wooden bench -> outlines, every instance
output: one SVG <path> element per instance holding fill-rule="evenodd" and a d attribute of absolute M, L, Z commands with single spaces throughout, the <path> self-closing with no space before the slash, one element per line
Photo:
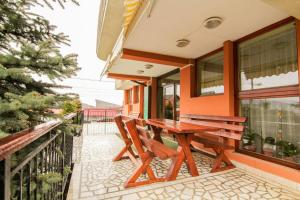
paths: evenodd
<path fill-rule="evenodd" d="M 220 116 L 200 115 L 185 114 L 180 116 L 182 122 L 199 125 L 213 127 L 219 129 L 216 131 L 208 131 L 201 133 L 196 133 L 192 136 L 191 141 L 203 144 L 207 148 L 212 148 L 216 154 L 216 158 L 214 162 L 212 167 L 211 172 L 216 172 L 225 170 L 230 169 L 235 167 L 225 154 L 225 150 L 232 150 L 235 148 L 234 145 L 230 145 L 228 142 L 230 139 L 235 140 L 241 140 L 243 131 L 244 131 L 244 126 L 240 124 L 246 121 L 245 117 Z M 226 165 L 222 167 L 222 162 Z"/>
<path fill-rule="evenodd" d="M 118 154 L 118 155 L 113 158 L 113 161 L 118 161 L 122 159 L 128 158 L 132 160 L 135 164 L 136 162 L 136 158 L 139 157 L 135 155 L 133 151 L 131 146 L 132 144 L 132 142 L 129 136 L 129 134 L 125 126 L 125 122 L 128 120 L 138 118 L 140 117 L 140 113 L 131 113 L 129 116 L 119 115 L 114 118 L 116 124 L 123 140 L 125 144 L 125 148 L 124 146 L 121 151 Z"/>
<path fill-rule="evenodd" d="M 138 154 L 140 158 L 138 166 L 130 177 L 125 183 L 124 186 L 125 188 L 130 187 L 148 184 L 156 182 L 165 181 L 175 180 L 176 178 L 182 163 L 184 159 L 184 153 L 181 151 L 177 151 L 168 147 L 156 140 L 151 138 L 149 133 L 147 129 L 145 120 L 141 119 L 134 119 L 128 121 L 125 123 L 128 131 L 135 146 Z M 154 157 L 157 157 L 162 160 L 170 159 L 172 160 L 171 165 L 165 177 L 163 178 L 157 178 L 154 173 L 150 165 L 150 164 Z M 147 180 L 137 181 L 141 174 L 145 173 L 149 176 Z"/>

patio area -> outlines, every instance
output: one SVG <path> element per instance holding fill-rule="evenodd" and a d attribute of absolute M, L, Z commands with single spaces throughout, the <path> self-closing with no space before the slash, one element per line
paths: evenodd
<path fill-rule="evenodd" d="M 237 168 L 236 169 L 215 173 L 209 173 L 213 159 L 194 151 L 193 156 L 196 161 L 197 167 L 200 173 L 199 177 L 191 177 L 184 163 L 180 171 L 176 181 L 152 184 L 145 186 L 124 189 L 123 184 L 133 171 L 136 168 L 130 160 L 123 160 L 116 162 L 112 162 L 113 158 L 123 146 L 122 140 L 114 133 L 105 133 L 97 132 L 91 133 L 91 130 L 96 130 L 90 126 L 100 126 L 98 125 L 85 124 L 84 126 L 81 158 L 75 164 L 67 199 L 72 200 L 121 199 L 135 200 L 133 199 L 294 199 L 300 199 L 300 194 L 276 184 L 268 182 L 254 175 Z M 152 166 L 156 174 L 161 177 L 166 172 L 168 163 L 156 160 Z"/>

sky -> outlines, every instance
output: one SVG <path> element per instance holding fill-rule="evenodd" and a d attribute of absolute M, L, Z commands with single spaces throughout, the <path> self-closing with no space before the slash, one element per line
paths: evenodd
<path fill-rule="evenodd" d="M 123 92 L 114 89 L 114 80 L 103 77 L 100 83 L 100 75 L 105 64 L 106 63 L 97 58 L 96 51 L 96 41 L 97 33 L 98 15 L 100 3 L 100 0 L 80 0 L 80 6 L 70 3 L 65 4 L 65 10 L 56 5 L 53 10 L 47 7 L 37 7 L 32 9 L 49 20 L 51 24 L 56 25 L 58 32 L 62 32 L 69 36 L 71 40 L 71 46 L 62 46 L 61 51 L 63 54 L 74 53 L 78 54 L 78 62 L 81 69 L 77 74 L 77 76 L 64 81 L 62 85 L 72 86 L 72 90 L 64 89 L 65 92 L 71 92 L 78 93 L 82 102 L 92 105 L 95 105 L 95 99 L 98 99 L 121 105 L 123 101 Z"/>

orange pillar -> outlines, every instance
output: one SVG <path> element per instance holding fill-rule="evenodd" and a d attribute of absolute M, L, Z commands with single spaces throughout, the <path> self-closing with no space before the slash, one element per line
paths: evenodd
<path fill-rule="evenodd" d="M 224 93 L 226 97 L 228 100 L 228 115 L 233 116 L 235 115 L 235 96 L 234 91 L 235 93 L 234 68 L 234 57 L 233 42 L 231 41 L 225 41 L 224 44 L 223 48 L 224 54 Z"/>
<path fill-rule="evenodd" d="M 151 80 L 151 116 L 149 117 L 153 118 L 157 118 L 157 78 L 152 77 Z"/>
<path fill-rule="evenodd" d="M 138 86 L 135 86 L 132 88 L 133 92 L 133 104 L 135 104 L 139 102 L 138 92 L 139 88 Z"/>
<path fill-rule="evenodd" d="M 128 102 L 128 93 L 129 91 L 128 90 L 124 90 L 124 105 L 128 104 L 129 100 Z"/>
<path fill-rule="evenodd" d="M 300 69 L 299 71 L 300 67 L 300 20 L 296 19 L 295 18 L 296 24 L 296 36 L 297 42 L 296 44 L 297 48 L 298 52 L 297 50 L 298 65 L 298 80 L 300 80 Z M 299 85 L 299 91 L 300 89 L 300 83 Z"/>
<path fill-rule="evenodd" d="M 145 86 L 141 85 L 139 87 L 139 111 L 141 115 L 142 119 L 144 115 L 144 87 Z"/>

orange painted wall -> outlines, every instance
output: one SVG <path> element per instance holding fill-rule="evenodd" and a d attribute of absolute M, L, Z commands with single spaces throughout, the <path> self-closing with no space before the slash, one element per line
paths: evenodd
<path fill-rule="evenodd" d="M 229 72 L 233 71 L 231 68 L 233 67 L 233 63 L 228 59 L 224 59 L 224 90 L 224 94 L 210 96 L 196 97 L 191 97 L 191 81 L 193 74 L 190 74 L 191 66 L 181 69 L 180 74 L 180 87 L 181 85 L 180 92 L 181 90 L 180 97 L 180 112 L 183 114 L 196 114 L 217 115 L 224 115 L 222 116 L 234 115 L 233 110 L 234 106 L 233 105 L 234 93 L 233 95 L 234 87 L 234 82 L 232 74 L 230 76 Z M 224 43 L 224 58 L 228 56 L 227 55 L 231 57 L 233 55 L 232 42 L 228 41 Z"/>
<path fill-rule="evenodd" d="M 133 97 L 134 101 L 130 106 L 129 102 L 130 102 L 128 98 L 129 98 L 128 92 L 129 90 L 124 90 L 124 102 L 123 109 L 124 115 L 128 115 L 132 112 L 137 112 L 141 113 L 141 116 L 143 116 L 143 112 L 144 96 L 144 86 L 136 86 L 130 89 L 131 90 L 133 90 Z M 138 94 L 137 91 L 137 90 L 139 90 Z"/>
<path fill-rule="evenodd" d="M 180 74 L 180 89 L 181 93 L 180 104 L 180 112 L 183 114 L 193 114 L 216 115 L 220 115 L 227 116 L 234 115 L 235 110 L 234 107 L 234 77 L 233 54 L 233 49 L 232 42 L 229 41 L 225 42 L 223 47 L 224 53 L 224 94 L 220 95 L 197 97 L 191 97 L 191 90 L 193 89 L 191 85 L 191 78 L 193 78 L 191 74 L 193 70 L 191 66 L 187 67 L 181 69 Z M 230 159 L 231 159 L 250 166 L 296 182 L 300 183 L 300 173 L 298 170 L 290 168 L 270 162 L 259 159 L 244 154 L 228 151 L 226 153 Z M 198 148 L 203 149 L 202 145 L 197 145 Z M 204 149 L 206 151 L 211 152 L 211 149 Z"/>

